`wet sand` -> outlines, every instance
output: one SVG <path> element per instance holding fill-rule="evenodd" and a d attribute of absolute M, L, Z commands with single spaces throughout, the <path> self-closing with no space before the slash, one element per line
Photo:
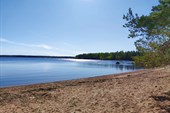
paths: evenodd
<path fill-rule="evenodd" d="M 62 113 L 170 113 L 170 66 L 166 66 L 168 67 L 153 69 L 143 70 L 127 73 L 88 78 L 76 80 L 72 80 L 42 84 L 23 86 L 4 88 L 0 88 L 0 113 Z"/>

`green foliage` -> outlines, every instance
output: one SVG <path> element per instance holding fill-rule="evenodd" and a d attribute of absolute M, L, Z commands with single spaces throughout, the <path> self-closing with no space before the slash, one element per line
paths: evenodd
<path fill-rule="evenodd" d="M 76 56 L 76 58 L 81 59 L 93 59 L 108 60 L 134 60 L 132 59 L 135 55 L 136 56 L 140 55 L 140 53 L 135 51 L 127 51 L 129 52 L 119 51 L 121 52 L 117 52 L 105 53 L 95 53 L 81 54 Z"/>
<path fill-rule="evenodd" d="M 129 29 L 129 38 L 133 38 L 137 37 L 139 38 L 135 43 L 135 45 L 138 51 L 143 53 L 143 56 L 139 56 L 134 58 L 135 61 L 137 65 L 143 66 L 146 67 L 156 67 L 170 64 L 170 53 L 169 55 L 170 43 L 170 0 L 160 0 L 160 4 L 156 6 L 153 7 L 151 12 L 149 15 L 145 16 L 146 15 L 138 16 L 138 14 L 133 14 L 132 10 L 130 8 L 128 14 L 123 16 L 123 20 L 124 18 L 127 22 L 124 26 L 124 27 Z"/>
<path fill-rule="evenodd" d="M 141 66 L 148 68 L 156 67 L 165 66 L 170 64 L 170 49 L 163 55 L 157 52 L 148 52 L 143 54 L 145 55 L 139 56 L 134 57 L 135 63 L 136 65 Z"/>

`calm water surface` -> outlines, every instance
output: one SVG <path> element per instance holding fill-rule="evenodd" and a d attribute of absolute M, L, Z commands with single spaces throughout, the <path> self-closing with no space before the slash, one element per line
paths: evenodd
<path fill-rule="evenodd" d="M 12 57 L 0 57 L 0 87 L 15 86 L 31 84 L 42 83 L 57 81 L 66 80 L 76 79 L 81 78 L 92 77 L 102 75 L 113 74 L 132 71 L 139 70 L 139 68 L 135 67 L 132 63 L 131 61 L 119 61 L 120 63 L 119 65 L 115 65 L 117 61 L 113 60 L 104 61 L 102 60 L 93 60 L 71 59 L 51 58 L 42 58 Z"/>

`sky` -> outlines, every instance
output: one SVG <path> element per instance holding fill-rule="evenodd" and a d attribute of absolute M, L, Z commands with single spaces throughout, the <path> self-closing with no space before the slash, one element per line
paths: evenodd
<path fill-rule="evenodd" d="M 74 56 L 78 54 L 87 53 L 105 52 L 128 51 L 136 50 L 134 44 L 135 39 L 128 39 L 128 29 L 122 27 L 127 22 L 121 18 L 128 12 L 128 8 L 132 8 L 132 10 L 140 15 L 147 15 L 150 13 L 152 6 L 158 5 L 158 0 L 0 0 L 0 55 L 34 55 L 67 56 Z"/>

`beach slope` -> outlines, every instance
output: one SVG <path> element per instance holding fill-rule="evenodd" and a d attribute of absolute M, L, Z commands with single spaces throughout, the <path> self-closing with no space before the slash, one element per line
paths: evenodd
<path fill-rule="evenodd" d="M 170 113 L 170 67 L 168 67 L 153 69 L 143 70 L 127 73 L 113 75 L 109 75 L 97 77 L 76 80 L 72 80 L 66 81 L 41 84 L 24 86 L 4 88 L 0 88 L 0 113 L 32 113 L 30 112 L 37 113 Z"/>

